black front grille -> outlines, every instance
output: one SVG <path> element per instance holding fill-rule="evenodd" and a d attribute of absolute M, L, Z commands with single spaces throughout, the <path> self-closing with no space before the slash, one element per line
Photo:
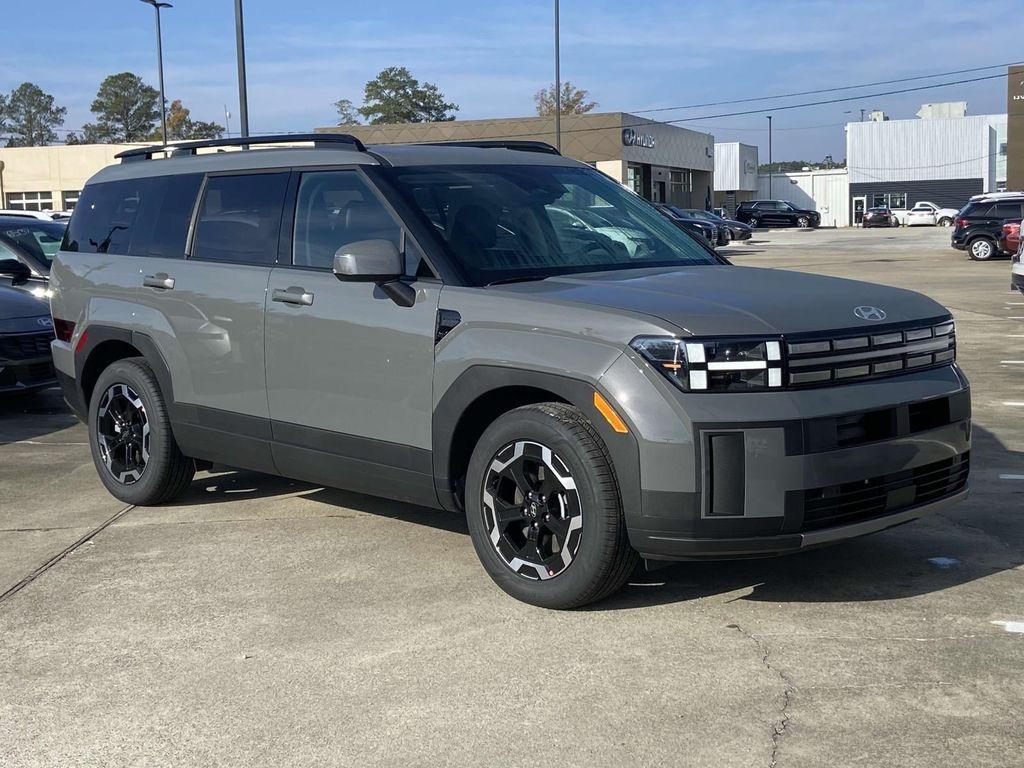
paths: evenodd
<path fill-rule="evenodd" d="M 788 386 L 796 388 L 825 386 L 885 377 L 951 364 L 955 358 L 955 331 L 953 321 L 947 317 L 921 323 L 883 326 L 826 335 L 803 335 L 786 337 Z"/>
<path fill-rule="evenodd" d="M 839 485 L 807 490 L 803 494 L 803 522 L 801 530 L 805 532 L 854 523 L 897 512 L 907 508 L 935 501 L 963 490 L 966 486 L 969 472 L 969 452 L 959 456 L 908 470 Z"/>
<path fill-rule="evenodd" d="M 27 360 L 49 356 L 51 351 L 50 344 L 55 337 L 53 331 L 4 335 L 0 337 L 0 360 L 7 360 L 12 361 Z"/>

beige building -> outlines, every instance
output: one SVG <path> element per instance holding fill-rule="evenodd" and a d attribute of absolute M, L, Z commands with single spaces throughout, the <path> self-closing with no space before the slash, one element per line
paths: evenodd
<path fill-rule="evenodd" d="M 116 144 L 98 144 L 94 145 L 63 145 L 15 148 L 0 148 L 0 208 L 20 210 L 72 210 L 86 181 L 101 168 L 116 162 L 114 156 L 121 151 L 136 145 Z"/>
<path fill-rule="evenodd" d="M 563 116 L 561 121 L 562 151 L 565 155 L 590 164 L 633 189 L 647 199 L 657 202 L 667 202 L 686 207 L 703 207 L 707 198 L 713 194 L 714 140 L 711 135 L 621 112 Z M 318 128 L 318 132 L 350 133 L 369 145 L 380 144 L 482 140 L 531 140 L 555 144 L 554 117 L 527 117 L 423 123 L 345 126 Z"/>

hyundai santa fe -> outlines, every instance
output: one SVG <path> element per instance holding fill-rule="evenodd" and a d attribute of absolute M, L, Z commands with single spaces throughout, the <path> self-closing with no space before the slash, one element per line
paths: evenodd
<path fill-rule="evenodd" d="M 538 606 L 567 609 L 600 599 L 622 586 L 638 562 L 739 558 L 799 551 L 899 525 L 966 496 L 971 435 L 969 385 L 956 363 L 954 322 L 946 308 L 918 293 L 868 283 L 727 264 L 647 203 L 596 170 L 537 142 L 368 146 L 345 134 L 247 138 L 241 151 L 215 152 L 239 139 L 209 141 L 129 150 L 88 181 L 52 267 L 53 355 L 65 396 L 86 423 L 96 471 L 112 494 L 126 503 L 152 505 L 182 498 L 196 471 L 218 463 L 462 513 L 484 570 L 507 593 Z"/>

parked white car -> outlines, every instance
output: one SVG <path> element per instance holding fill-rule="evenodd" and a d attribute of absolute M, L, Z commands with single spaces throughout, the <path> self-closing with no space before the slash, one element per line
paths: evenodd
<path fill-rule="evenodd" d="M 903 211 L 893 211 L 901 225 L 908 226 L 920 225 L 937 226 L 951 226 L 956 218 L 957 210 L 949 208 L 941 208 L 932 202 L 922 201 L 916 203 L 911 210 Z"/>
<path fill-rule="evenodd" d="M 56 211 L 50 210 L 38 211 L 15 209 L 0 209 L 0 215 L 5 216 L 11 216 L 49 221 L 67 221 L 72 215 L 70 211 Z"/>

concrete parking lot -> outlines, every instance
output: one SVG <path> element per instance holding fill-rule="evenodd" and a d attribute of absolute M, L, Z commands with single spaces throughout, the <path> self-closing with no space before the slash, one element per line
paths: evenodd
<path fill-rule="evenodd" d="M 226 765 L 689 766 L 1015 766 L 1024 762 L 1024 299 L 1008 291 L 1008 262 L 973 263 L 948 246 L 948 229 L 760 231 L 753 242 L 724 249 L 739 264 L 790 268 L 923 290 L 950 308 L 958 320 L 959 360 L 972 382 L 974 406 L 973 491 L 968 502 L 906 526 L 831 548 L 778 559 L 676 566 L 636 576 L 621 593 L 584 611 L 550 612 L 520 604 L 496 589 L 478 564 L 462 519 L 447 514 L 249 473 L 203 473 L 181 505 L 129 509 L 108 495 L 95 475 L 84 432 L 55 393 L 0 404 L 0 593 L 0 654 L 0 766 Z"/>

